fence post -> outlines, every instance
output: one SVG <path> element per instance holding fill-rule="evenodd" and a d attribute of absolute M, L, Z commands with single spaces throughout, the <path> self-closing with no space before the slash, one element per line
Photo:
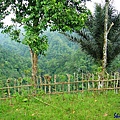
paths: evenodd
<path fill-rule="evenodd" d="M 16 95 L 16 78 L 14 81 L 14 92 Z"/>
<path fill-rule="evenodd" d="M 50 81 L 48 81 L 49 87 L 49 93 L 51 93 L 51 88 Z"/>
<path fill-rule="evenodd" d="M 55 82 L 54 88 L 55 86 L 54 90 L 56 93 L 56 75 L 54 75 L 54 84 Z"/>
<path fill-rule="evenodd" d="M 116 89 L 115 88 L 116 86 L 115 83 L 116 85 L 115 81 L 116 77 L 116 73 L 114 73 L 114 93 L 116 93 Z"/>
<path fill-rule="evenodd" d="M 51 87 L 50 82 L 52 77 L 48 75 L 45 75 L 44 77 L 45 81 L 45 85 L 48 81 L 49 87 L 48 85 L 49 89 L 49 93 L 51 93 Z M 46 84 L 45 86 L 45 94 L 46 92 Z M 46 82 L 46 80 L 47 80 L 47 81 Z"/>
<path fill-rule="evenodd" d="M 84 89 L 84 87 L 83 82 L 84 76 L 82 72 L 82 93 Z"/>
<path fill-rule="evenodd" d="M 18 85 L 18 92 L 20 95 L 21 87 L 21 79 L 20 77 L 17 81 Z"/>
<path fill-rule="evenodd" d="M 90 88 L 90 79 L 91 75 L 92 74 L 88 73 L 88 82 L 87 80 L 88 84 L 88 92 Z"/>
<path fill-rule="evenodd" d="M 94 81 L 94 74 L 92 74 L 92 85 L 94 89 L 95 87 L 95 85 L 93 79 Z"/>
<path fill-rule="evenodd" d="M 8 91 L 8 96 L 9 98 L 11 94 L 10 93 L 10 89 L 9 82 L 10 84 L 10 79 L 7 79 L 7 83 Z"/>
<path fill-rule="evenodd" d="M 44 80 L 45 86 L 44 87 L 45 95 L 47 93 L 46 89 L 46 85 L 47 83 L 45 78 Z"/>
<path fill-rule="evenodd" d="M 77 81 L 76 85 L 76 89 L 78 92 L 78 73 L 77 75 L 77 79 L 76 83 Z"/>
<path fill-rule="evenodd" d="M 68 78 L 68 92 L 70 92 L 70 74 L 66 74 Z"/>
<path fill-rule="evenodd" d="M 116 84 L 116 95 L 118 92 L 118 88 L 117 90 L 118 85 L 119 75 L 118 71 L 116 74 L 117 74 L 116 78 L 117 76 L 116 81 L 117 81 Z"/>
<path fill-rule="evenodd" d="M 44 88 L 43 87 L 43 85 L 41 84 L 43 84 L 41 76 L 39 76 L 40 78 L 40 89 Z"/>
<path fill-rule="evenodd" d="M 107 84 L 106 82 L 106 88 L 108 88 L 109 78 L 109 74 L 107 72 L 107 82 L 106 80 Z M 109 90 L 106 90 L 106 94 L 107 92 Z"/>

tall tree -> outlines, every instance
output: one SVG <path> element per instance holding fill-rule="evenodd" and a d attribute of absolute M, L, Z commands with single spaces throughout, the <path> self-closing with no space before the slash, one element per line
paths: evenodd
<path fill-rule="evenodd" d="M 90 16 L 87 22 L 86 23 L 86 27 L 78 31 L 76 31 L 77 35 L 77 36 L 70 35 L 66 34 L 69 38 L 71 40 L 80 44 L 83 50 L 85 50 L 87 54 L 91 55 L 101 67 L 102 65 L 104 70 L 107 67 L 105 66 L 109 66 L 111 62 L 115 59 L 118 54 L 120 54 L 120 23 L 120 13 L 118 13 L 110 4 L 108 7 L 108 2 L 106 3 L 108 8 L 106 8 L 106 4 L 103 8 L 100 4 L 96 4 L 95 12 L 93 16 Z M 111 26 L 109 28 L 109 30 L 107 26 Z M 105 10 L 109 9 L 108 10 L 108 11 Z M 103 61 L 104 58 L 104 63 Z M 114 22 L 114 26 L 113 24 Z"/>
<path fill-rule="evenodd" d="M 105 2 L 105 14 L 104 27 L 104 37 L 103 50 L 103 56 L 102 69 L 103 75 L 104 73 L 106 68 L 107 60 L 107 42 L 108 30 L 107 32 L 108 28 L 108 10 L 109 4 L 108 0 L 105 0 L 106 4 Z"/>
<path fill-rule="evenodd" d="M 31 55 L 32 65 L 32 79 L 36 84 L 37 69 L 38 55 L 40 54 L 44 55 L 46 50 L 47 50 L 48 46 L 47 40 L 46 36 L 43 35 L 44 30 L 46 30 L 50 25 L 51 30 L 68 31 L 68 30 L 71 31 L 75 29 L 79 29 L 83 26 L 89 12 L 84 7 L 80 6 L 80 0 L 79 2 L 77 1 L 74 2 L 71 0 L 28 0 L 13 0 L 11 6 L 11 11 L 15 12 L 16 17 L 11 19 L 14 23 L 18 23 L 22 25 L 23 25 L 25 31 L 23 43 L 29 46 Z M 10 26 L 8 28 L 5 32 L 9 32 L 11 37 L 19 42 L 21 42 L 20 38 L 19 40 L 20 30 L 15 29 Z"/>

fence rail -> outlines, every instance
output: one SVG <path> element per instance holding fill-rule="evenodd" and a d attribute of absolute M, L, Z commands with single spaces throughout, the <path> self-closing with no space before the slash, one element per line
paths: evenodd
<path fill-rule="evenodd" d="M 41 92 L 45 94 L 57 94 L 68 93 L 72 93 L 88 91 L 103 91 L 114 90 L 114 93 L 118 93 L 120 90 L 120 75 L 119 73 L 115 73 L 111 75 L 107 74 L 104 78 L 100 75 L 90 74 L 83 74 L 83 73 L 79 75 L 78 74 L 71 76 L 73 75 L 68 74 L 65 76 L 54 75 L 53 77 L 50 76 L 38 77 L 36 85 L 32 84 L 29 84 L 32 82 L 29 82 L 29 78 L 22 78 L 17 80 L 9 79 L 0 87 L 0 99 L 3 99 L 10 98 L 16 95 L 17 94 L 25 95 L 40 94 Z"/>

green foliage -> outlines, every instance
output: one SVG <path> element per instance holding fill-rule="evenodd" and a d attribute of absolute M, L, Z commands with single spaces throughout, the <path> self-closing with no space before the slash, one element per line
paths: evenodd
<path fill-rule="evenodd" d="M 46 53 L 46 57 L 40 56 L 39 65 L 40 67 L 38 68 L 42 68 L 41 74 L 42 73 L 47 73 L 51 75 L 54 74 L 67 74 L 65 73 L 73 74 L 75 72 L 82 72 L 82 71 L 86 72 L 87 71 L 92 72 L 96 69 L 92 69 L 93 64 L 94 66 L 94 61 L 91 57 L 87 55 L 79 49 L 78 50 L 78 45 L 69 41 L 68 40 L 65 36 L 56 32 L 48 32 L 44 33 L 48 36 L 48 40 L 49 46 L 48 51 Z"/>
<path fill-rule="evenodd" d="M 30 63 L 30 59 L 28 60 L 21 56 L 20 56 L 15 53 L 10 54 L 12 53 L 11 52 L 6 50 L 1 46 L 0 47 L 0 59 L 1 57 L 0 62 L 0 80 L 5 81 L 6 81 L 7 78 L 17 78 L 21 76 L 21 77 L 24 76 L 25 72 L 24 74 L 24 70 L 28 69 L 31 65 Z"/>
<path fill-rule="evenodd" d="M 82 72 L 88 72 L 93 73 L 100 72 L 101 69 L 99 69 L 98 65 L 94 63 L 94 61 L 91 57 L 87 55 L 80 49 L 78 49 L 79 46 L 73 42 L 69 41 L 68 40 L 65 36 L 60 34 L 57 32 L 52 32 L 46 31 L 44 34 L 48 37 L 48 41 L 49 47 L 46 53 L 46 56 L 39 56 L 39 62 L 38 64 L 40 69 L 39 70 L 38 75 L 47 74 L 53 75 L 54 74 L 60 74 L 62 75 L 68 73 L 73 75 L 74 71 L 75 73 Z M 31 70 L 30 57 L 28 49 L 28 47 L 22 44 L 11 41 L 10 40 L 8 37 L 1 34 L 0 37 L 1 38 L 0 43 L 2 45 L 1 49 L 3 50 L 4 47 L 4 52 L 1 52 L 1 56 L 4 56 L 6 57 L 4 57 L 3 61 L 8 61 L 7 59 L 9 58 L 9 66 L 8 64 L 7 67 L 5 63 L 4 68 L 1 66 L 1 68 L 2 74 L 4 70 L 5 71 L 4 74 L 1 75 L 1 80 L 5 80 L 6 82 L 6 78 L 11 77 L 18 77 L 16 76 L 17 74 L 19 78 L 21 75 L 20 73 L 14 74 L 15 73 L 16 73 L 14 69 L 19 68 L 22 74 L 23 74 L 26 76 L 30 76 L 31 74 Z M 118 56 L 114 62 L 113 60 L 113 62 L 109 68 L 109 71 L 118 71 L 120 67 L 119 61 L 119 57 Z M 15 53 L 16 58 L 13 59 L 9 56 L 14 56 L 10 53 Z M 5 56 L 5 54 L 3 54 L 7 52 L 9 55 L 8 54 Z M 18 62 L 20 58 L 21 60 L 22 61 Z M 4 63 L 5 62 L 1 62 L 1 65 Z M 11 65 L 12 67 L 12 68 L 10 67 Z M 15 65 L 16 67 L 13 66 Z M 2 61 L 2 57 L 1 58 Z"/>
<path fill-rule="evenodd" d="M 90 11 L 87 10 L 85 6 L 82 6 L 78 5 L 82 2 L 72 1 L 69 4 L 69 2 L 65 0 L 60 1 L 52 0 L 53 1 L 45 0 L 44 1 L 36 0 L 38 1 L 34 0 L 31 1 L 27 0 L 26 1 L 20 0 L 22 1 L 14 2 L 16 1 L 11 1 L 11 8 L 14 12 L 16 16 L 17 17 L 11 19 L 14 23 L 18 23 L 24 26 L 25 32 L 26 32 L 25 35 L 24 43 L 28 45 L 33 51 L 40 54 L 44 54 L 44 51 L 46 51 L 48 47 L 47 40 L 45 36 L 39 37 L 39 34 L 42 34 L 44 30 L 46 30 L 49 25 L 54 32 L 54 30 L 63 31 L 72 31 L 79 28 L 83 27 L 88 15 L 89 13 L 90 15 Z M 10 36 L 15 40 L 20 42 L 19 37 L 20 31 L 13 28 L 10 28 L 10 26 L 6 27 L 9 28 L 4 32 L 10 32 Z"/>
<path fill-rule="evenodd" d="M 103 7 L 100 5 L 98 5 L 96 4 L 95 12 L 93 16 L 92 15 L 86 23 L 86 25 L 87 27 L 82 29 L 78 31 L 77 32 L 78 36 L 69 36 L 72 41 L 76 42 L 81 44 L 82 49 L 86 51 L 86 53 L 92 56 L 98 63 L 98 65 L 101 65 L 103 56 L 103 50 L 104 32 L 104 27 L 105 7 Z M 112 22 L 114 23 L 114 24 L 108 34 L 108 43 L 107 60 L 107 66 L 109 66 L 114 59 L 115 59 L 118 54 L 119 56 L 120 51 L 119 46 L 120 48 L 119 42 L 120 44 L 120 33 L 119 35 L 120 27 L 120 14 L 116 12 L 114 8 L 110 5 L 108 15 L 109 15 L 108 22 L 108 29 Z"/>
<path fill-rule="evenodd" d="M 46 0 L 46 2 L 41 2 L 45 5 L 44 9 L 45 13 L 48 13 L 44 15 L 46 16 L 45 17 L 50 21 L 48 22 L 53 24 L 50 24 L 51 28 L 51 30 L 56 31 L 56 30 L 59 31 L 72 31 L 77 30 L 84 26 L 84 24 L 87 18 L 88 14 L 90 14 L 90 10 L 89 12 L 85 6 L 80 6 L 81 2 L 79 1 L 68 1 L 64 0 L 60 1 L 52 1 Z"/>
<path fill-rule="evenodd" d="M 23 25 L 25 32 L 24 37 L 22 41 L 24 40 L 23 44 L 24 43 L 30 47 L 32 66 L 32 77 L 34 80 L 35 82 L 36 75 L 38 71 L 37 70 L 37 63 L 38 55 L 45 55 L 45 51 L 47 50 L 48 46 L 47 40 L 46 36 L 40 36 L 44 31 L 45 30 L 50 26 L 52 31 L 57 31 L 55 30 L 64 31 L 72 31 L 75 29 L 77 29 L 83 27 L 86 20 L 87 16 L 90 12 L 84 7 L 80 6 L 80 2 L 70 2 L 73 4 L 69 4 L 69 2 L 65 0 L 60 1 L 52 0 L 53 1 L 45 0 L 21 0 L 19 1 L 11 1 L 10 10 L 15 14 L 15 18 L 12 18 L 12 22 L 16 23 L 14 24 L 20 23 L 18 24 Z M 15 26 L 7 26 L 5 31 L 3 32 L 9 33 L 10 37 L 15 40 L 19 42 L 21 42 L 19 37 L 20 35 L 20 30 L 16 30 L 17 24 L 14 29 L 13 27 Z M 72 18 L 71 16 L 72 14 Z M 78 26 L 79 24 L 79 28 Z"/>

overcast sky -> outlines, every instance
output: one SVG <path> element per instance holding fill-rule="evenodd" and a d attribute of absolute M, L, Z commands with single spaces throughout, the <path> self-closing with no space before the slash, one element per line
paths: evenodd
<path fill-rule="evenodd" d="M 93 13 L 94 9 L 94 5 L 96 5 L 93 3 L 99 3 L 104 4 L 105 2 L 105 0 L 90 0 L 93 2 L 87 2 L 87 6 Z M 111 0 L 111 2 L 117 11 L 118 10 L 120 13 L 120 0 Z M 10 24 L 11 23 L 10 20 L 11 18 L 10 17 L 6 17 L 5 21 L 4 19 L 5 24 Z M 13 15 L 12 16 L 13 18 Z"/>
<path fill-rule="evenodd" d="M 105 4 L 105 0 L 90 0 L 93 2 L 87 2 L 87 6 L 93 13 L 94 9 L 94 5 L 96 5 L 93 3 L 98 3 Z M 115 7 L 116 11 L 117 9 L 120 13 L 120 0 L 111 0 L 111 4 Z"/>

